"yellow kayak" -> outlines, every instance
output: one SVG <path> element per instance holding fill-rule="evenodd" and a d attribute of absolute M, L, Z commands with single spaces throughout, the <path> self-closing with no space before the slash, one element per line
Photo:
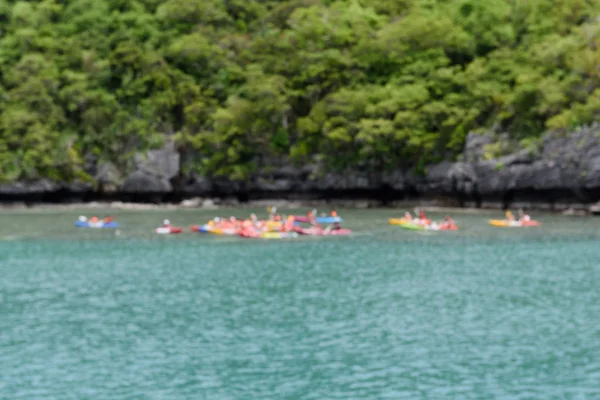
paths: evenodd
<path fill-rule="evenodd" d="M 294 238 L 298 236 L 299 235 L 295 232 L 265 232 L 260 234 L 260 238 L 265 239 L 277 239 Z"/>
<path fill-rule="evenodd" d="M 531 220 L 529 221 L 520 221 L 498 220 L 489 220 L 489 224 L 492 226 L 499 227 L 526 227 L 539 226 L 541 223 L 538 221 Z"/>
<path fill-rule="evenodd" d="M 266 224 L 268 231 L 272 232 L 274 231 L 278 231 L 282 226 L 282 222 L 278 221 L 266 221 Z"/>
<path fill-rule="evenodd" d="M 211 229 L 207 230 L 207 234 L 208 233 L 216 235 L 235 235 L 238 233 L 237 229 L 233 228 L 224 228 L 226 229 L 218 228 L 213 228 L 215 229 Z"/>
<path fill-rule="evenodd" d="M 400 226 L 409 224 L 414 225 L 418 225 L 425 226 L 429 225 L 433 222 L 432 221 L 428 219 L 424 220 L 421 221 L 416 219 L 410 220 L 408 220 L 404 218 L 392 218 L 388 219 L 389 224 L 394 225 L 400 225 Z"/>

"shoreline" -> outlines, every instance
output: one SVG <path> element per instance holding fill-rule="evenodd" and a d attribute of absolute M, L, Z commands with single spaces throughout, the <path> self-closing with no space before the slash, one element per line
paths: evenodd
<path fill-rule="evenodd" d="M 243 209 L 274 206 L 282 209 L 324 208 L 371 209 L 386 209 L 404 211 L 417 207 L 429 212 L 475 213 L 488 211 L 508 209 L 500 202 L 485 203 L 478 206 L 474 204 L 465 204 L 461 206 L 438 200 L 401 200 L 390 202 L 384 202 L 377 200 L 351 199 L 307 200 L 269 199 L 252 200 L 241 202 L 236 199 L 198 198 L 192 198 L 177 203 L 165 202 L 158 203 L 142 202 L 105 201 L 59 202 L 20 202 L 0 201 L 0 211 L 23 210 L 112 210 L 135 211 L 168 210 L 213 210 L 233 208 Z M 593 216 L 598 214 L 589 205 L 581 204 L 567 204 L 524 203 L 520 204 L 511 204 L 509 209 L 519 209 L 574 216 Z"/>

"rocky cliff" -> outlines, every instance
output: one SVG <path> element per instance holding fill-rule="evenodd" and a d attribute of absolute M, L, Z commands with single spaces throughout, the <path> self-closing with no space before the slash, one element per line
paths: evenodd
<path fill-rule="evenodd" d="M 354 171 L 343 173 L 325 172 L 317 165 L 307 165 L 303 167 L 281 166 L 257 173 L 249 182 L 235 182 L 225 179 L 211 179 L 193 174 L 186 176 L 180 172 L 180 156 L 172 144 L 135 158 L 130 174 L 124 174 L 112 165 L 90 162 L 89 171 L 94 178 L 94 183 L 65 183 L 48 181 L 22 182 L 0 185 L 0 202 L 82 202 L 94 200 L 112 200 L 150 202 L 178 202 L 188 198 L 235 198 L 241 202 L 263 199 L 313 200 L 369 200 L 371 204 L 393 204 L 399 201 L 422 201 L 439 205 L 492 208 L 517 207 L 557 210 L 576 209 L 595 209 L 594 204 L 600 200 L 600 123 L 566 133 L 554 132 L 548 134 L 535 145 L 528 148 L 513 147 L 513 152 L 501 156 L 489 150 L 498 149 L 501 139 L 493 135 L 469 134 L 461 161 L 431 165 L 421 174 L 408 170 L 380 172 Z"/>

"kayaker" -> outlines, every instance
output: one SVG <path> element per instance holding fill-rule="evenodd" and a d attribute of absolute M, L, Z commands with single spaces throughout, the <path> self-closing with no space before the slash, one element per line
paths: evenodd
<path fill-rule="evenodd" d="M 505 216 L 506 220 L 511 221 L 515 221 L 515 217 L 514 216 L 510 210 L 507 210 L 505 214 Z"/>
<path fill-rule="evenodd" d="M 521 208 L 518 212 L 519 216 L 519 221 L 529 221 L 531 220 L 530 216 L 524 213 L 522 209 Z"/>
<path fill-rule="evenodd" d="M 82 222 L 87 222 L 87 218 L 84 216 L 79 216 L 78 220 Z"/>
<path fill-rule="evenodd" d="M 316 219 L 316 209 L 309 211 L 308 216 L 309 222 L 312 226 L 317 228 L 321 228 Z"/>
<path fill-rule="evenodd" d="M 411 213 L 407 211 L 404 215 L 404 219 L 408 221 L 412 221 L 413 217 Z"/>
<path fill-rule="evenodd" d="M 115 217 L 109 216 L 108 216 L 103 219 L 104 223 L 106 223 L 107 224 L 112 222 L 114 218 Z"/>
<path fill-rule="evenodd" d="M 98 223 L 99 220 L 98 217 L 94 216 L 93 215 L 90 219 L 90 223 L 94 223 L 92 224 Z"/>
<path fill-rule="evenodd" d="M 341 228 L 341 226 L 339 222 L 335 222 L 335 223 L 328 225 L 324 230 L 324 232 L 328 233 L 335 230 L 340 230 Z"/>
<path fill-rule="evenodd" d="M 257 225 L 258 219 L 256 215 L 257 214 L 252 213 L 250 216 L 250 220 L 252 224 L 252 225 L 256 227 Z"/>
<path fill-rule="evenodd" d="M 166 228 L 170 228 L 171 226 L 171 224 L 169 220 L 168 219 L 164 219 L 166 220 L 163 220 L 163 227 Z"/>
<path fill-rule="evenodd" d="M 283 226 L 283 231 L 287 232 L 291 232 L 294 231 L 294 217 L 292 216 L 288 216 L 286 221 L 284 225 Z"/>
<path fill-rule="evenodd" d="M 273 205 L 270 209 L 270 213 L 269 218 L 270 221 L 274 221 L 275 219 L 277 208 L 274 206 Z"/>
<path fill-rule="evenodd" d="M 331 213 L 332 218 L 333 217 L 337 217 L 338 215 L 336 211 L 334 209 Z"/>
<path fill-rule="evenodd" d="M 456 227 L 454 222 L 452 218 L 450 216 L 446 216 L 444 219 L 444 220 L 440 225 L 440 229 L 453 229 Z"/>

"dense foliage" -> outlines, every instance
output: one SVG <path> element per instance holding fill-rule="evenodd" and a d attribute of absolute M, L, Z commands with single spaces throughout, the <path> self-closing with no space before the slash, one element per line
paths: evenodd
<path fill-rule="evenodd" d="M 126 167 L 133 153 L 160 145 L 167 138 L 177 141 L 187 167 L 209 174 L 244 179 L 265 161 L 289 156 L 301 163 L 319 156 L 333 168 L 352 166 L 383 168 L 402 164 L 415 166 L 458 155 L 468 131 L 490 128 L 508 133 L 517 140 L 530 140 L 546 129 L 568 128 L 589 122 L 600 112 L 600 7 L 599 0 L 63 0 L 23 1 L 0 0 L 0 179 L 7 180 L 40 178 L 71 179 L 84 177 L 84 158 L 90 156 Z"/>

